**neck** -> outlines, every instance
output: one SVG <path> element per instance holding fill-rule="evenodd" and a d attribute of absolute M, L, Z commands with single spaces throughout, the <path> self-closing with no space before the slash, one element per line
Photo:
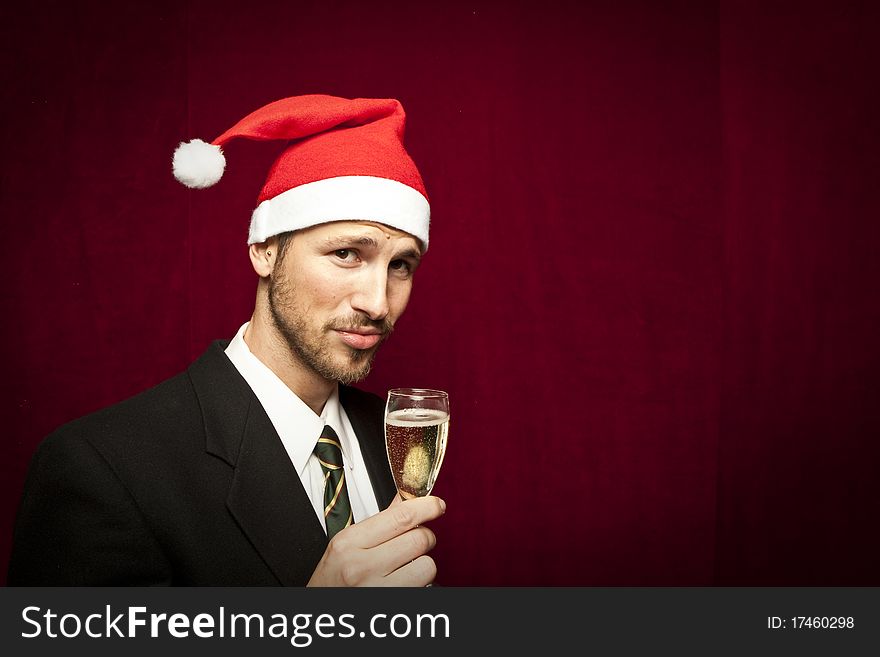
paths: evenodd
<path fill-rule="evenodd" d="M 255 310 L 243 337 L 251 353 L 263 363 L 295 394 L 317 415 L 320 415 L 327 400 L 337 385 L 335 381 L 326 379 L 303 364 L 293 352 L 265 314 Z"/>

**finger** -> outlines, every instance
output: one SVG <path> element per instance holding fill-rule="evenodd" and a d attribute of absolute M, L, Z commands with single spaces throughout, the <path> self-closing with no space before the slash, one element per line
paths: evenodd
<path fill-rule="evenodd" d="M 404 565 L 388 575 L 377 585 L 381 586 L 398 587 L 406 586 L 411 587 L 423 587 L 427 586 L 433 582 L 437 573 L 436 565 L 432 558 L 426 555 L 424 555 Z"/>
<path fill-rule="evenodd" d="M 387 508 L 390 508 L 398 504 L 402 503 L 403 499 L 402 498 L 399 493 L 396 493 L 391 502 Z"/>
<path fill-rule="evenodd" d="M 385 576 L 426 554 L 435 547 L 437 540 L 433 531 L 426 527 L 420 526 L 409 531 L 369 550 L 370 570 Z"/>
<path fill-rule="evenodd" d="M 368 548 L 380 545 L 391 539 L 440 516 L 445 512 L 446 506 L 444 501 L 434 496 L 428 496 L 403 501 L 397 504 L 393 504 L 387 509 L 346 529 L 348 533 L 345 540 L 353 547 Z"/>
<path fill-rule="evenodd" d="M 358 549 L 350 550 L 345 544 L 344 534 L 358 525 L 354 525 L 342 531 L 332 539 L 325 554 L 329 555 L 328 562 L 333 561 L 340 569 L 341 582 L 343 586 L 381 585 L 381 581 L 389 574 L 417 559 L 436 546 L 436 537 L 432 531 L 426 527 L 417 527 L 380 545 L 367 549 Z"/>

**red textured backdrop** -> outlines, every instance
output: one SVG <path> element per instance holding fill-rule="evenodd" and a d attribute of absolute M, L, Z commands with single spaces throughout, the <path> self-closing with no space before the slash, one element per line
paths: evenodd
<path fill-rule="evenodd" d="M 183 369 L 215 338 L 229 338 L 249 314 L 256 287 L 244 244 L 253 201 L 278 145 L 235 142 L 227 149 L 228 173 L 220 185 L 203 193 L 184 190 L 170 175 L 170 152 L 182 138 L 213 138 L 246 113 L 275 98 L 303 93 L 400 98 L 409 113 L 408 145 L 429 186 L 433 209 L 432 248 L 418 274 L 412 304 L 363 387 L 379 393 L 399 384 L 449 389 L 454 410 L 448 455 L 435 492 L 448 500 L 449 513 L 437 523 L 439 583 L 449 585 L 732 585 L 880 584 L 880 445 L 880 300 L 878 10 L 869 2 L 389 2 L 168 2 L 20 3 L 2 15 L 4 53 L 0 175 L 5 440 L 0 500 L 0 568 L 8 557 L 12 523 L 29 457 L 42 437 L 63 422 L 136 393 Z"/>

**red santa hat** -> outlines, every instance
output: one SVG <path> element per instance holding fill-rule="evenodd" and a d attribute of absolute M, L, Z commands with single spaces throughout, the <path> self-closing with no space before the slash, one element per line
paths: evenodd
<path fill-rule="evenodd" d="M 290 140 L 289 144 L 271 167 L 251 219 L 248 244 L 262 242 L 274 235 L 323 223 L 345 220 L 371 220 L 402 230 L 418 238 L 427 250 L 430 215 L 428 198 L 421 176 L 403 145 L 405 114 L 400 102 L 393 99 L 347 99 L 323 95 L 303 95 L 273 102 L 251 113 L 210 143 L 197 139 L 179 145 L 173 156 L 173 175 L 186 186 L 199 189 L 212 186 L 222 177 L 226 162 L 222 147 L 236 137 L 258 140 Z"/>

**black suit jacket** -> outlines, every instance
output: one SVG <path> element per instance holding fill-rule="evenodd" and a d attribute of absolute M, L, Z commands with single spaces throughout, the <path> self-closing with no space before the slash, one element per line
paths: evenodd
<path fill-rule="evenodd" d="M 225 343 L 216 342 L 187 371 L 135 397 L 66 425 L 43 441 L 31 463 L 17 519 L 8 585 L 305 585 L 328 544 L 324 530 L 270 420 L 249 386 L 224 354 Z M 381 398 L 341 385 L 340 400 L 357 435 L 379 506 L 385 508 L 396 492 L 384 450 Z"/>

